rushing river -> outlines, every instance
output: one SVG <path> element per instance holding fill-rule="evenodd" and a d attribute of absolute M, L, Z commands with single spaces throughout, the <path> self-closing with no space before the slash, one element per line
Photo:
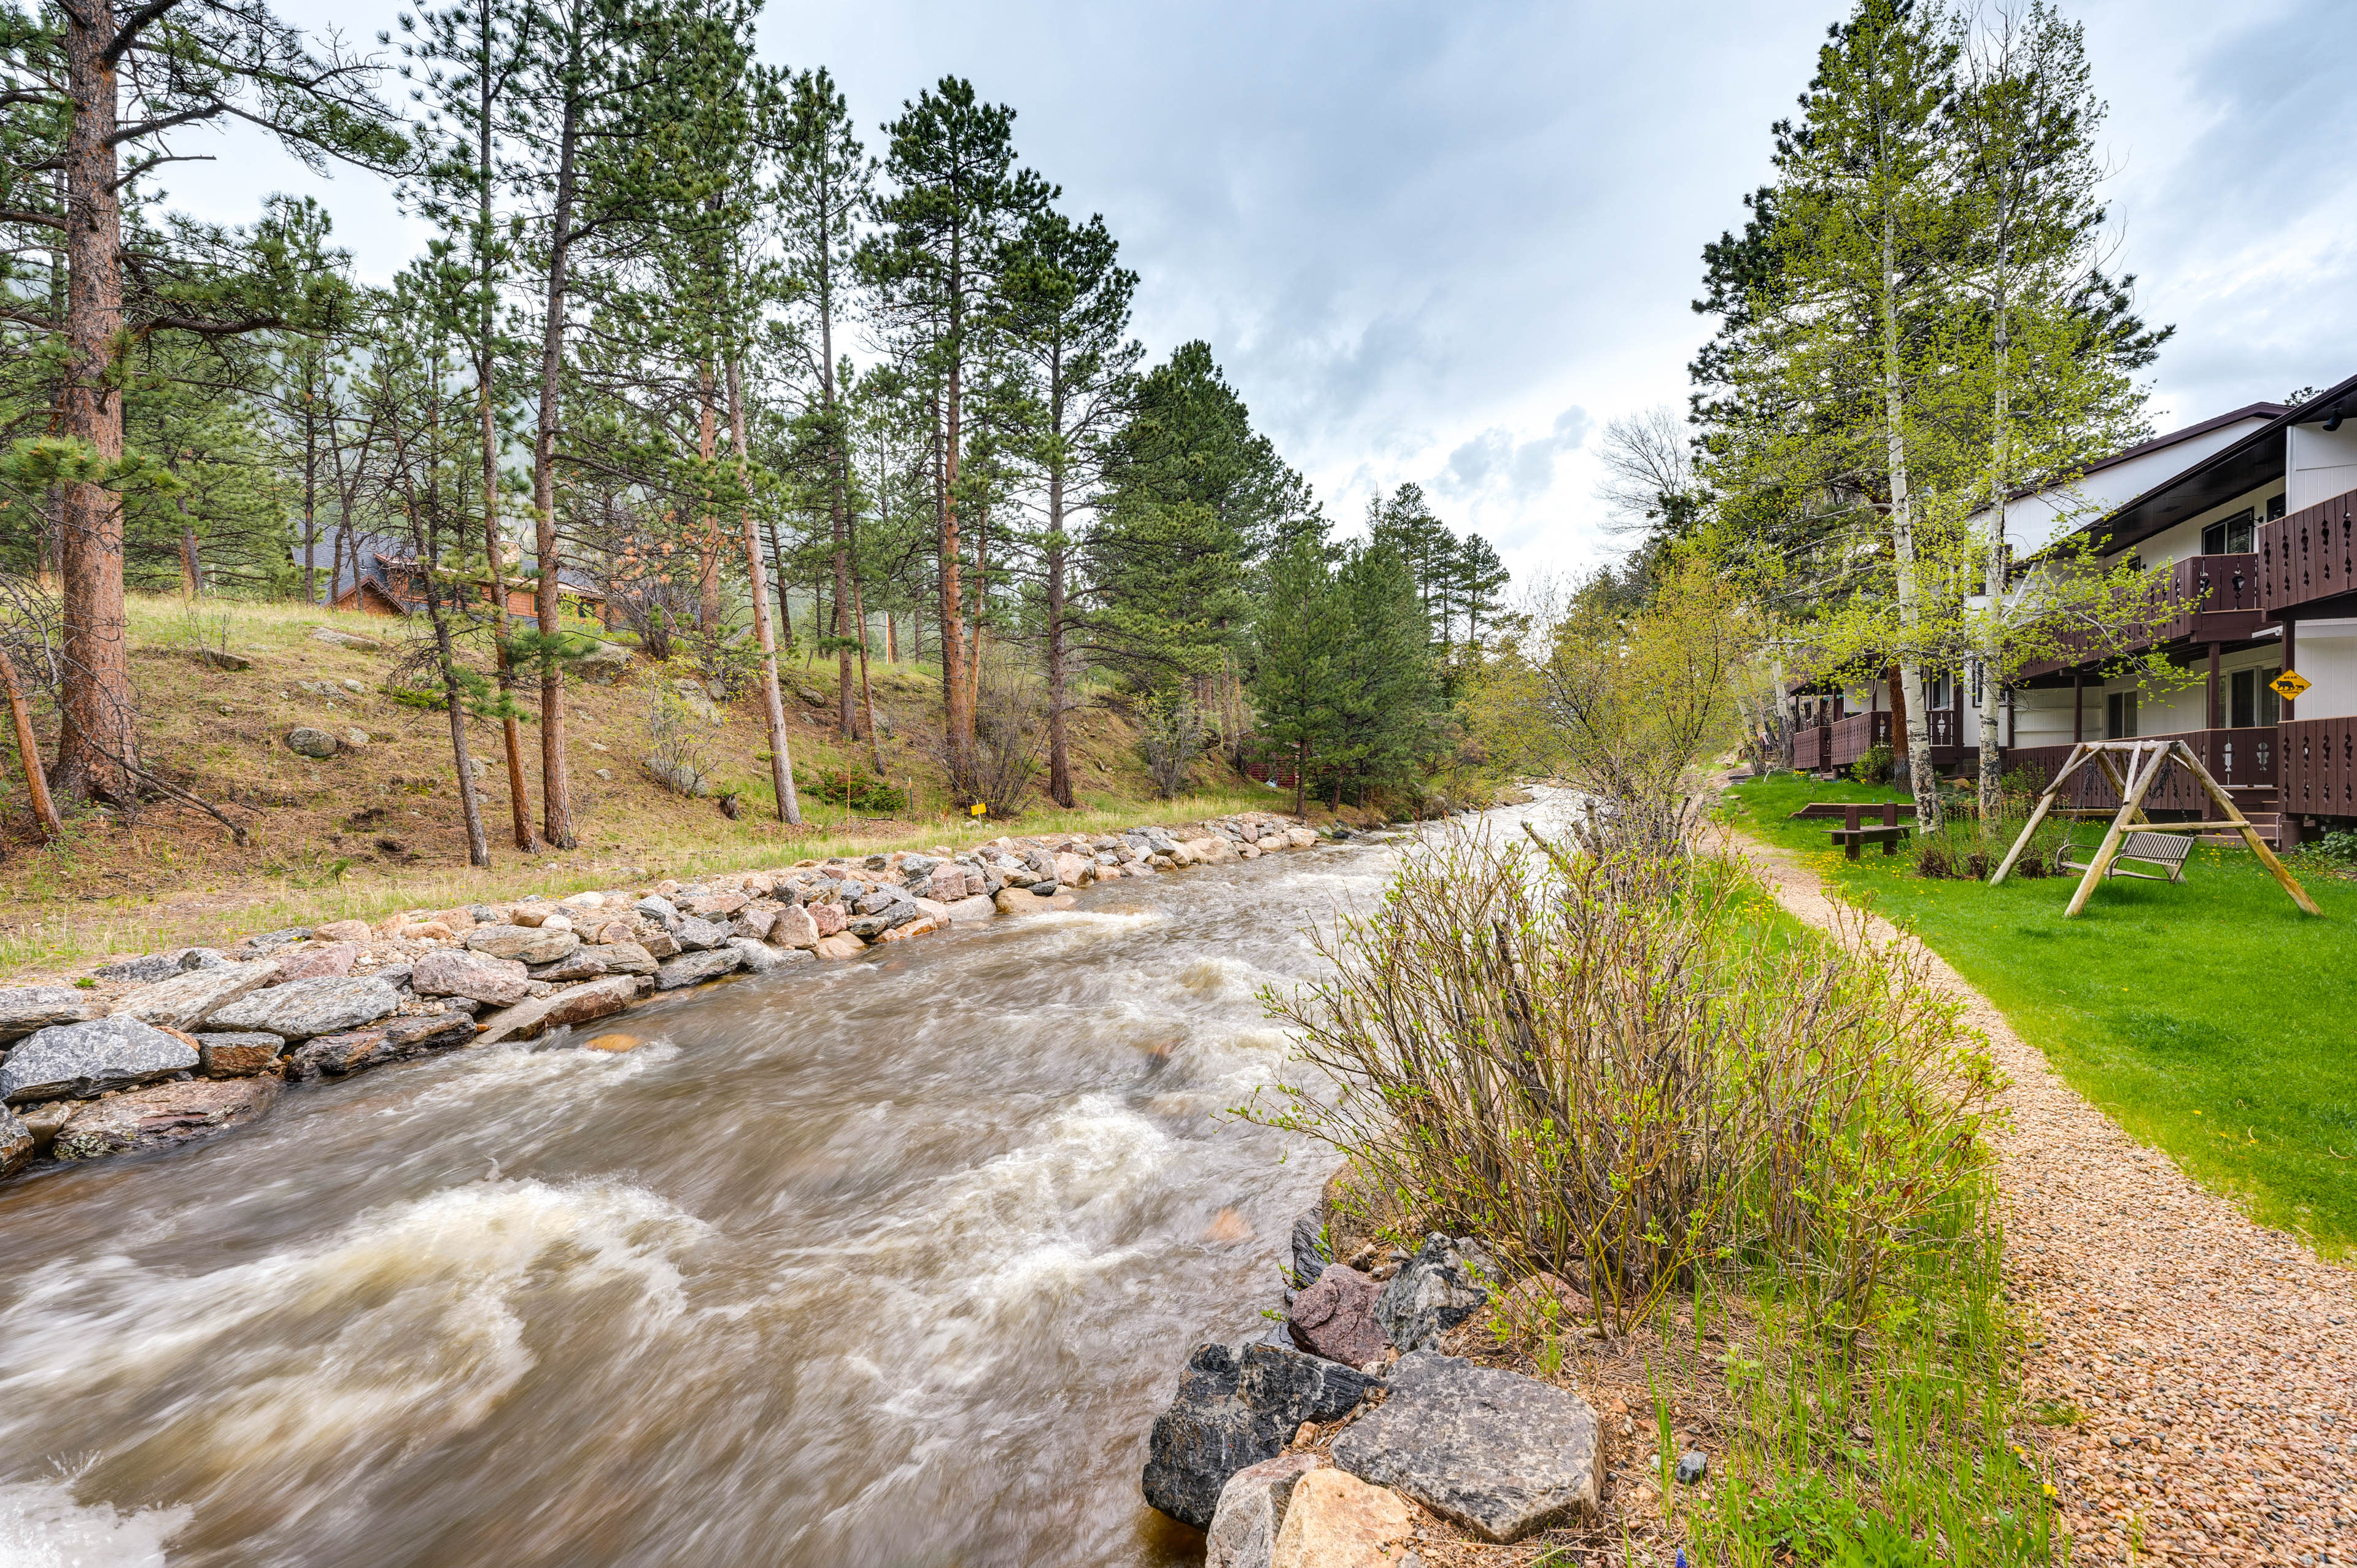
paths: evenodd
<path fill-rule="evenodd" d="M 1191 1341 L 1263 1328 L 1292 1216 L 1314 1200 L 1329 1162 L 1311 1145 L 1223 1116 L 1272 1076 L 1285 1047 L 1254 995 L 1316 967 L 1301 928 L 1380 889 L 1395 851 L 1362 843 L 1086 890 L 1076 908 L 898 944 L 845 965 L 736 982 L 649 1006 L 615 1023 L 651 1043 L 623 1056 L 565 1047 L 464 1051 L 286 1095 L 267 1122 L 191 1150 L 59 1171 L 0 1187 L 0 1563 L 578 1568 L 599 1564 L 890 1568 L 1150 1564 L 1199 1561 L 1200 1538 L 1147 1510 L 1137 1491 L 1146 1429 Z"/>

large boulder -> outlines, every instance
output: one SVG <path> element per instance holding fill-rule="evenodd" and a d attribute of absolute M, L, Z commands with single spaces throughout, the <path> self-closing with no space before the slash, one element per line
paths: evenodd
<path fill-rule="evenodd" d="M 309 726 L 298 726 L 289 731 L 284 740 L 289 749 L 301 756 L 317 759 L 333 757 L 339 744 L 330 732 Z"/>
<path fill-rule="evenodd" d="M 715 949 L 684 953 L 659 965 L 654 977 L 656 990 L 662 991 L 679 989 L 717 978 L 742 967 L 744 955 L 734 947 L 723 945 Z"/>
<path fill-rule="evenodd" d="M 1323 1466 L 1302 1477 L 1292 1491 L 1270 1558 L 1270 1568 L 1398 1568 L 1415 1527 L 1415 1513 L 1399 1496 L 1335 1468 Z"/>
<path fill-rule="evenodd" d="M 215 1012 L 208 1022 L 217 1030 L 233 1032 L 265 1031 L 294 1041 L 360 1027 L 392 1014 L 399 1004 L 399 991 L 382 978 L 321 978 L 293 982 L 255 992 Z"/>
<path fill-rule="evenodd" d="M 774 946 L 787 949 L 808 950 L 821 939 L 816 922 L 806 908 L 797 905 L 782 909 L 772 923 L 767 940 Z"/>
<path fill-rule="evenodd" d="M 511 960 L 529 966 L 554 962 L 569 955 L 581 943 L 578 935 L 565 927 L 500 925 L 481 926 L 466 934 L 467 949 L 491 958 Z"/>
<path fill-rule="evenodd" d="M 111 1015 L 133 1017 L 148 1024 L 182 1031 L 194 1031 L 221 1007 L 242 997 L 269 983 L 281 972 L 278 961 L 255 960 L 179 972 L 130 993 L 116 1004 Z"/>
<path fill-rule="evenodd" d="M 1289 1310 L 1288 1331 L 1295 1344 L 1309 1353 L 1354 1367 L 1363 1367 L 1383 1360 L 1388 1344 L 1375 1316 L 1375 1307 L 1383 1289 L 1366 1275 L 1341 1264 L 1327 1265 L 1312 1284 L 1296 1296 Z"/>
<path fill-rule="evenodd" d="M 0 1177 L 5 1177 L 31 1161 L 38 1150 L 32 1130 L 4 1105 L 0 1105 Z"/>
<path fill-rule="evenodd" d="M 1380 1380 L 1301 1352 L 1263 1344 L 1247 1345 L 1241 1358 L 1219 1343 L 1205 1343 L 1190 1353 L 1172 1402 L 1154 1422 L 1141 1487 L 1149 1505 L 1196 1528 L 1209 1528 L 1227 1478 L 1247 1466 L 1275 1456 L 1302 1422 L 1331 1423 L 1356 1406 Z"/>
<path fill-rule="evenodd" d="M 943 906 L 947 923 L 952 925 L 982 924 L 992 920 L 998 913 L 996 906 L 989 897 L 976 895 L 964 897 Z"/>
<path fill-rule="evenodd" d="M 637 998 L 639 983 L 637 976 L 617 975 L 576 985 L 546 997 L 533 999 L 482 1018 L 483 1028 L 473 1043 L 487 1047 L 509 1039 L 529 1039 L 554 1027 L 588 1022 L 622 1011 Z"/>
<path fill-rule="evenodd" d="M 1205 1568 L 1268 1568 L 1291 1497 L 1299 1481 L 1320 1464 L 1316 1455 L 1286 1454 L 1249 1466 L 1232 1476 L 1223 1486 L 1207 1534 Z"/>
<path fill-rule="evenodd" d="M 350 941 L 318 942 L 316 939 L 278 961 L 277 983 L 323 977 L 341 977 L 349 973 L 361 955 L 361 948 Z"/>
<path fill-rule="evenodd" d="M 284 1050 L 286 1043 L 277 1035 L 257 1032 L 217 1032 L 197 1035 L 201 1068 L 206 1078 L 223 1079 L 253 1076 L 271 1070 Z"/>
<path fill-rule="evenodd" d="M 326 1077 L 337 1077 L 468 1043 L 478 1030 L 473 1017 L 464 1013 L 421 1014 L 394 1018 L 377 1027 L 316 1036 L 292 1053 L 288 1062 L 290 1075 L 305 1082 Z"/>
<path fill-rule="evenodd" d="M 866 944 L 859 938 L 845 930 L 823 938 L 810 950 L 818 959 L 834 960 L 856 957 L 866 950 Z"/>
<path fill-rule="evenodd" d="M 253 1077 L 226 1080 L 201 1079 L 161 1084 L 109 1096 L 81 1108 L 56 1134 L 51 1152 L 59 1160 L 81 1160 L 172 1145 L 257 1119 L 274 1104 L 281 1085 L 275 1077 Z"/>
<path fill-rule="evenodd" d="M 1470 1317 L 1485 1302 L 1488 1294 L 1478 1280 L 1471 1240 L 1454 1240 L 1437 1232 L 1428 1235 L 1415 1255 L 1386 1285 L 1375 1308 L 1375 1317 L 1390 1343 L 1405 1352 L 1423 1348 Z"/>
<path fill-rule="evenodd" d="M 682 949 L 687 952 L 707 951 L 725 948 L 731 935 L 730 928 L 719 922 L 688 915 L 679 921 L 673 934 Z"/>
<path fill-rule="evenodd" d="M 0 990 L 0 1043 L 14 1040 L 48 1026 L 86 1021 L 101 1016 L 106 1009 L 86 992 L 59 984 Z"/>
<path fill-rule="evenodd" d="M 40 1028 L 14 1047 L 0 1064 L 0 1103 L 13 1104 L 70 1097 L 83 1098 L 150 1082 L 196 1069 L 199 1052 L 181 1037 L 135 1019 L 109 1017 Z"/>
<path fill-rule="evenodd" d="M 411 986 L 421 996 L 460 996 L 491 1006 L 511 1006 L 528 995 L 527 968 L 521 962 L 470 950 L 441 950 L 419 957 L 412 967 Z"/>
<path fill-rule="evenodd" d="M 1512 1543 L 1563 1520 L 1596 1518 L 1603 1478 L 1602 1443 L 1596 1412 L 1577 1395 L 1548 1383 L 1429 1351 L 1415 1351 L 1392 1368 L 1385 1402 L 1344 1430 L 1333 1445 L 1333 1464 L 1372 1483 L 1391 1487 L 1487 1541 Z"/>
<path fill-rule="evenodd" d="M 683 906 L 685 914 L 708 919 L 722 919 L 735 915 L 744 909 L 750 900 L 747 894 L 737 889 L 721 889 L 684 898 Z"/>

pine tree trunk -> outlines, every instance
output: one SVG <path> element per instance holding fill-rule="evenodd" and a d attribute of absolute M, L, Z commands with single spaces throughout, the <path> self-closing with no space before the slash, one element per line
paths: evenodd
<path fill-rule="evenodd" d="M 576 164 L 579 108 L 568 99 L 563 116 L 551 235 L 533 472 L 537 568 L 535 614 L 542 639 L 540 693 L 543 787 L 543 832 L 551 845 L 563 850 L 575 847 L 565 733 L 564 676 L 554 651 L 560 627 L 560 550 L 554 515 L 553 467 L 559 407 L 571 220 L 576 192 Z"/>
<path fill-rule="evenodd" d="M 496 297 L 491 272 L 492 71 L 478 71 L 478 220 L 481 249 L 475 349 L 483 516 L 488 564 L 492 585 L 495 676 L 501 711 L 501 733 L 514 848 L 529 854 L 539 846 L 533 826 L 524 771 L 520 721 L 513 710 L 514 671 L 509 646 L 511 630 L 499 492 L 499 441 L 494 412 Z M 478 0 L 479 45 L 487 62 L 494 43 L 490 0 Z"/>
<path fill-rule="evenodd" d="M 707 495 L 698 539 L 698 629 L 707 637 L 716 637 L 720 625 L 719 529 Z M 716 453 L 716 413 L 712 366 L 708 360 L 700 360 L 697 367 L 698 389 L 698 453 L 708 475 Z"/>
<path fill-rule="evenodd" d="M 1071 810 L 1076 803 L 1071 768 L 1067 721 L 1068 684 L 1065 618 L 1066 592 L 1066 553 L 1063 530 L 1064 482 L 1060 463 L 1049 477 L 1048 532 L 1046 549 L 1046 621 L 1049 714 L 1049 794 L 1059 806 Z"/>
<path fill-rule="evenodd" d="M 884 768 L 868 672 L 866 641 L 866 617 L 861 602 L 861 588 L 856 577 L 852 586 L 855 608 L 861 628 L 861 641 L 859 650 L 859 669 L 860 687 L 873 768 L 879 779 L 883 777 Z"/>
<path fill-rule="evenodd" d="M 800 826 L 802 814 L 791 774 L 791 757 L 779 682 L 777 646 L 768 611 L 768 594 L 756 521 L 748 506 L 741 521 L 756 634 L 762 660 L 762 690 L 770 742 L 772 781 L 780 821 Z M 747 481 L 746 423 L 739 364 L 732 353 L 727 361 L 726 371 L 731 431 L 740 485 Z"/>
<path fill-rule="evenodd" d="M 115 18 L 111 4 L 59 9 L 65 34 L 71 118 L 66 144 L 68 298 L 62 433 L 85 444 L 102 466 L 112 468 L 124 456 L 124 420 L 121 395 L 107 384 L 123 327 L 120 207 L 116 186 L 117 73 L 106 52 L 114 40 Z M 64 482 L 59 521 L 61 597 L 62 714 L 53 787 L 66 798 L 119 797 L 127 788 L 112 753 L 125 756 L 132 702 L 126 640 L 123 510 L 120 492 L 100 482 Z"/>

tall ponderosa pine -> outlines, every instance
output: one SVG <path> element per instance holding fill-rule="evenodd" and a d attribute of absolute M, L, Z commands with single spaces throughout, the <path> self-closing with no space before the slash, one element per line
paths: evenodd
<path fill-rule="evenodd" d="M 1350 622 L 1337 592 L 1328 550 L 1314 533 L 1305 532 L 1284 546 L 1269 561 L 1254 625 L 1254 657 L 1250 687 L 1258 735 L 1265 744 L 1290 752 L 1295 778 L 1294 811 L 1301 816 L 1310 768 L 1339 731 L 1337 662 L 1344 657 Z"/>
<path fill-rule="evenodd" d="M 1106 447 L 1126 413 L 1140 346 L 1128 336 L 1130 305 L 1137 276 L 1116 263 L 1117 248 L 1100 216 L 1078 225 L 1061 214 L 1045 209 L 1025 225 L 1004 265 L 1005 334 L 1009 352 L 1025 363 L 1035 413 L 1017 439 L 1030 463 L 1045 482 L 1043 527 L 1034 542 L 1040 562 L 1042 634 L 1049 684 L 1049 794 L 1062 807 L 1075 805 L 1067 727 L 1072 633 L 1071 570 L 1077 553 L 1071 519 L 1097 507 Z"/>
<path fill-rule="evenodd" d="M 968 603 L 962 590 L 962 520 L 975 499 L 963 475 L 969 387 L 989 321 L 989 298 L 1004 248 L 1022 223 L 1057 195 L 1039 176 L 1015 166 L 1011 108 L 981 102 L 969 81 L 945 77 L 934 90 L 921 92 L 889 126 L 885 168 L 893 188 L 876 206 L 883 231 L 860 248 L 860 269 L 880 294 L 884 317 L 938 402 L 938 587 L 947 751 L 954 789 L 964 789 L 974 742 L 974 712 L 965 662 Z"/>
<path fill-rule="evenodd" d="M 323 51 L 255 0 L 182 0 L 178 4 L 88 0 L 32 14 L 11 11 L 0 31 L 0 53 L 10 64 L 8 228 L 61 234 L 66 288 L 48 312 L 17 307 L 14 320 L 56 338 L 63 373 L 55 427 L 64 445 L 46 459 L 59 490 L 59 549 L 62 594 L 63 714 L 53 784 L 69 797 L 121 792 L 134 706 L 126 637 L 123 486 L 138 466 L 124 446 L 124 400 L 116 391 L 130 346 L 159 332 L 231 335 L 287 325 L 288 302 L 262 280 L 199 266 L 210 274 L 198 288 L 178 258 L 150 253 L 135 273 L 126 268 L 125 202 L 141 175 L 172 156 L 162 138 L 185 127 L 235 119 L 264 127 L 291 155 L 316 168 L 333 157 L 392 170 L 408 153 L 374 96 L 369 65 L 333 48 Z M 51 171 L 63 171 L 63 202 L 53 211 L 40 204 Z M 13 199 L 21 188 L 38 199 Z"/>

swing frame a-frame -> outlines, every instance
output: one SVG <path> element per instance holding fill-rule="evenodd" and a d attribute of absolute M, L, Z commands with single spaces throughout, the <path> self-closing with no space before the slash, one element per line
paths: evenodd
<path fill-rule="evenodd" d="M 2089 864 L 2065 911 L 2065 918 L 2078 916 L 2110 869 L 2130 828 L 2139 832 L 2237 832 L 2299 909 L 2319 918 L 2322 913 L 2181 737 L 2162 737 L 2147 740 L 2081 741 L 2047 784 L 2022 831 L 1988 883 L 1994 886 L 2006 879 L 2041 822 L 2051 812 L 2062 786 L 2087 767 L 2099 768 L 2121 802 L 2093 860 Z M 2200 784 L 2224 821 L 2157 823 L 2144 819 L 2141 804 L 2167 763 L 2181 767 Z M 2126 761 L 2125 777 L 2115 759 Z M 2080 814 L 2065 807 L 2062 815 Z"/>

